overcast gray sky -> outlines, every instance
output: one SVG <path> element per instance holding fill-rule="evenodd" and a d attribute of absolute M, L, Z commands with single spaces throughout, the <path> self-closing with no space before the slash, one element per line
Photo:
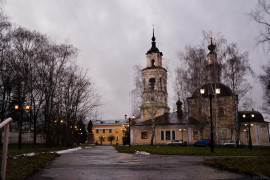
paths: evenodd
<path fill-rule="evenodd" d="M 47 35 L 53 40 L 59 43 L 67 42 L 72 44 L 79 49 L 78 60 L 78 64 L 89 70 L 89 76 L 93 78 L 97 87 L 103 95 L 102 119 L 115 119 L 124 118 L 125 114 L 130 115 L 131 111 L 131 102 L 129 92 L 134 88 L 133 79 L 133 66 L 139 64 L 146 67 L 146 58 L 145 54 L 151 46 L 152 24 L 155 24 L 155 33 L 157 46 L 163 53 L 163 58 L 170 66 L 168 87 L 169 91 L 169 106 L 173 107 L 174 102 L 173 98 L 174 92 L 172 87 L 174 76 L 173 74 L 175 67 L 179 65 L 177 55 L 180 50 L 184 50 L 185 45 L 199 45 L 202 39 L 202 31 L 213 31 L 213 36 L 220 32 L 229 42 L 237 42 L 241 52 L 248 51 L 249 55 L 250 63 L 256 73 L 260 74 L 262 65 L 266 64 L 267 60 L 266 56 L 260 47 L 256 47 L 256 37 L 258 33 L 258 27 L 247 15 L 255 6 L 258 1 L 252 0 L 195 0 L 191 1 L 183 0 L 56 0 L 6 0 L 4 6 L 4 10 L 11 22 L 31 30 L 36 30 Z M 262 103 L 262 89 L 256 79 L 249 82 L 255 87 L 248 95 L 255 101 L 254 108 L 257 109 Z"/>

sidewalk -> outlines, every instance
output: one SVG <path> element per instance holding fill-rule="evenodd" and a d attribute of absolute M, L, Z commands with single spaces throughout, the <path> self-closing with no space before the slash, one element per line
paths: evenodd
<path fill-rule="evenodd" d="M 161 155 L 152 155 L 119 153 L 111 146 L 94 146 L 89 148 L 80 150 L 67 154 L 63 154 L 50 165 L 48 169 L 42 170 L 28 179 L 29 180 L 42 180 L 46 179 L 67 180 L 85 180 L 92 179 L 90 180 L 101 179 L 127 179 L 131 180 L 136 179 L 140 180 L 145 179 L 205 179 L 251 179 L 250 177 L 225 171 L 218 170 L 213 168 L 202 166 L 200 162 L 204 160 L 204 156 L 183 156 Z"/>

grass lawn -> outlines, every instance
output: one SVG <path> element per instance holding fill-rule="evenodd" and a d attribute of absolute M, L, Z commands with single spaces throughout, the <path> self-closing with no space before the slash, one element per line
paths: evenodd
<path fill-rule="evenodd" d="M 136 151 L 144 151 L 148 152 L 152 154 L 176 155 L 208 155 L 221 156 L 225 155 L 236 156 L 270 156 L 270 147 L 268 146 L 253 147 L 253 150 L 248 149 L 247 147 L 243 148 L 227 148 L 223 147 L 217 148 L 217 146 L 214 150 L 214 153 L 211 153 L 210 148 L 211 147 L 203 147 L 183 146 L 185 147 L 179 146 L 131 146 L 130 148 L 127 146 L 116 146 L 116 150 L 119 152 L 128 153 L 133 153 Z"/>
<path fill-rule="evenodd" d="M 203 164 L 207 165 L 221 169 L 224 169 L 239 173 L 253 175 L 254 179 L 264 178 L 260 176 L 262 175 L 270 177 L 270 157 L 221 157 L 219 158 L 209 159 L 203 162 Z"/>
<path fill-rule="evenodd" d="M 18 145 L 10 144 L 12 145 L 8 145 L 8 155 L 11 156 L 23 154 L 34 152 L 38 153 L 39 152 L 47 152 L 56 150 L 60 150 L 67 149 L 67 147 L 49 147 L 49 148 L 44 145 L 39 144 L 35 145 L 22 145 L 22 146 L 21 150 L 18 149 Z M 0 154 L 2 154 L 3 147 L 1 145 L 0 148 Z"/>
<path fill-rule="evenodd" d="M 58 154 L 54 153 L 39 153 L 34 156 L 30 157 L 21 156 L 15 158 L 17 159 L 9 158 L 7 162 L 7 166 L 6 179 L 11 180 L 21 180 L 44 168 L 57 157 L 59 156 Z"/>
<path fill-rule="evenodd" d="M 18 151 L 18 146 L 16 145 L 9 145 L 8 155 L 7 166 L 6 179 L 15 180 L 25 179 L 27 177 L 43 168 L 44 168 L 57 157 L 59 156 L 58 154 L 54 153 L 49 153 L 47 152 L 58 150 L 68 149 L 71 147 L 51 147 L 49 148 L 44 145 L 22 145 L 22 149 Z M 30 152 L 35 152 L 36 154 L 35 155 L 30 157 L 26 156 L 23 156 L 23 154 L 32 153 Z M 2 145 L 0 151 L 1 158 L 2 158 Z"/>

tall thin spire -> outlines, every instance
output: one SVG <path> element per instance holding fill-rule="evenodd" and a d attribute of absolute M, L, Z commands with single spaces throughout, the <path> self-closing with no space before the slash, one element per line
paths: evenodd
<path fill-rule="evenodd" d="M 212 43 L 212 31 L 210 31 L 210 35 L 211 45 Z"/>
<path fill-rule="evenodd" d="M 152 41 L 155 42 L 154 29 L 154 24 L 152 25 L 153 33 Z M 153 43 L 152 42 L 152 44 L 153 44 Z"/>
<path fill-rule="evenodd" d="M 213 44 L 212 39 L 212 30 L 210 33 L 210 43 L 212 43 L 208 46 L 209 52 L 210 50 L 210 54 L 213 54 L 216 47 L 217 46 Z"/>

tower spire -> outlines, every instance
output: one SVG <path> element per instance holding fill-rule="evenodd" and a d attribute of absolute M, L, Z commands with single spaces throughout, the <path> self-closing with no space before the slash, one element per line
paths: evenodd
<path fill-rule="evenodd" d="M 217 46 L 213 44 L 212 39 L 212 30 L 210 33 L 210 41 L 211 43 L 208 47 L 208 48 L 210 52 L 209 54 L 213 54 L 216 47 Z"/>
<path fill-rule="evenodd" d="M 153 32 L 152 42 L 153 40 L 152 45 L 154 41 L 155 42 L 154 29 L 154 23 L 152 26 Z"/>
<path fill-rule="evenodd" d="M 154 52 L 155 53 L 160 53 L 161 57 L 162 55 L 162 51 L 161 53 L 157 47 L 156 48 L 156 44 L 155 40 L 156 40 L 154 32 L 154 23 L 152 26 L 153 35 L 152 38 L 152 43 L 151 41 L 152 45 L 151 48 L 148 50 L 146 54 L 150 54 Z"/>

